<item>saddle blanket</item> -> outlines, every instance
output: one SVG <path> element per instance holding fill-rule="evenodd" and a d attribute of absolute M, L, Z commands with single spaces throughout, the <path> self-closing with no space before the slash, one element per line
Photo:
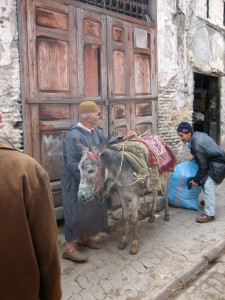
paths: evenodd
<path fill-rule="evenodd" d="M 143 142 L 141 143 L 145 144 L 149 151 L 149 155 L 148 164 L 150 166 L 154 165 L 158 165 L 159 171 L 160 175 L 161 174 L 168 171 L 173 171 L 176 164 L 176 160 L 174 155 L 171 149 L 167 146 L 159 135 L 149 134 L 144 136 L 143 136 L 136 140 L 137 139 L 132 139 L 132 141 Z"/>

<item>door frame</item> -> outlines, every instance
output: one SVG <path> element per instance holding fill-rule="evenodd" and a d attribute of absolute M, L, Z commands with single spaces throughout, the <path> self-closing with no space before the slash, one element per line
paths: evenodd
<path fill-rule="evenodd" d="M 220 110 L 221 106 L 221 102 L 219 90 L 219 77 L 201 73 L 196 72 L 194 75 L 194 80 L 195 84 L 194 89 L 193 112 L 193 126 L 194 130 L 204 132 L 211 136 L 218 144 L 220 140 L 220 124 L 221 112 Z M 198 111 L 198 110 L 204 114 L 204 121 L 195 121 L 194 117 L 195 115 L 195 110 Z"/>

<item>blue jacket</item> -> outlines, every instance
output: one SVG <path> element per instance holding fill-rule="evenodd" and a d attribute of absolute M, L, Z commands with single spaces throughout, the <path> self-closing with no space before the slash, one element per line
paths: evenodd
<path fill-rule="evenodd" d="M 199 165 L 199 169 L 194 179 L 193 180 L 197 183 L 203 180 L 206 176 L 210 175 L 213 180 L 218 184 L 222 182 L 225 177 L 225 152 L 222 148 L 218 146 L 214 140 L 205 133 L 199 132 L 194 132 L 192 136 L 191 143 L 191 152 L 194 157 Z"/>

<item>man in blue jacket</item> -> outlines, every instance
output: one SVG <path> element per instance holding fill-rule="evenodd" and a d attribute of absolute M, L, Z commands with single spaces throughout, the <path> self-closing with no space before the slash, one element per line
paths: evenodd
<path fill-rule="evenodd" d="M 66 259 L 83 262 L 87 260 L 87 257 L 78 250 L 74 242 L 74 240 L 78 239 L 78 245 L 82 247 L 88 247 L 92 249 L 99 249 L 100 245 L 94 240 L 90 238 L 90 235 L 97 233 L 107 228 L 108 224 L 107 219 L 107 211 L 105 201 L 95 199 L 87 204 L 79 201 L 78 200 L 77 194 L 80 181 L 80 172 L 78 166 L 82 156 L 79 145 L 87 148 L 91 148 L 108 140 L 109 138 L 95 126 L 99 118 L 99 111 L 95 102 L 91 101 L 84 101 L 79 106 L 79 123 L 71 126 L 63 144 L 63 153 L 64 163 L 61 174 L 62 198 L 64 212 L 65 234 L 66 244 L 63 256 Z M 131 130 L 125 137 L 110 138 L 110 142 L 129 139 L 137 134 Z"/>
<path fill-rule="evenodd" d="M 204 214 L 200 214 L 196 219 L 197 222 L 204 223 L 215 220 L 215 200 L 216 186 L 222 182 L 225 177 L 225 153 L 223 149 L 216 144 L 214 140 L 205 133 L 201 132 L 193 132 L 192 127 L 188 122 L 183 122 L 178 125 L 177 131 L 180 138 L 184 143 L 188 143 L 191 153 L 193 157 L 198 163 L 199 169 L 196 175 L 189 183 L 191 186 L 195 186 L 201 184 L 203 185 L 204 201 Z"/>

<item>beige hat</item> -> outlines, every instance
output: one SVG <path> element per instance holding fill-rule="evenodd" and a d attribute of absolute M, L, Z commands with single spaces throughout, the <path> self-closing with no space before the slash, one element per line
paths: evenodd
<path fill-rule="evenodd" d="M 91 101 L 85 101 L 81 103 L 80 102 L 79 109 L 79 113 L 87 113 L 98 112 L 99 110 L 95 102 Z"/>

